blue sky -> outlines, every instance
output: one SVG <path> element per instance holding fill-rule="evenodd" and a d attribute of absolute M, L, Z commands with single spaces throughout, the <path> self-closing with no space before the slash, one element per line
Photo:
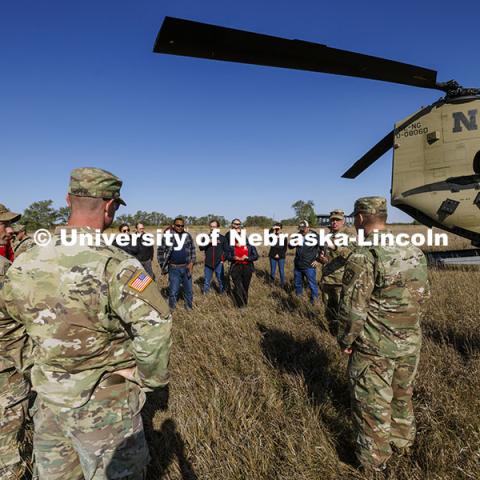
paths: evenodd
<path fill-rule="evenodd" d="M 389 197 L 391 162 L 390 152 L 354 181 L 339 178 L 348 167 L 392 128 L 394 122 L 439 98 L 440 92 L 367 80 L 280 69 L 152 54 L 152 46 L 165 14 L 274 35 L 311 41 L 437 69 L 440 81 L 455 78 L 466 86 L 480 86 L 478 56 L 478 23 L 480 4 L 473 1 L 463 2 L 461 8 L 443 8 L 438 1 L 394 3 L 376 0 L 331 2 L 309 0 L 243 1 L 97 1 L 3 1 L 0 13 L 0 155 L 3 177 L 0 202 L 20 211 L 36 200 L 52 199 L 57 207 L 63 205 L 70 169 L 80 166 L 96 166 L 110 170 L 125 180 L 122 195 L 129 204 L 121 213 L 142 210 L 199 215 L 216 212 L 229 218 L 257 214 L 283 218 L 292 216 L 291 204 L 297 200 L 313 200 L 319 213 L 339 207 L 349 210 L 357 196 L 377 194 Z M 402 212 L 392 208 L 391 220 L 408 219 Z"/>

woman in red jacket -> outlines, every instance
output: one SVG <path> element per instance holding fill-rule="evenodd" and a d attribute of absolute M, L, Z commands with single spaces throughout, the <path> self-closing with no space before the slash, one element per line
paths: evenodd
<path fill-rule="evenodd" d="M 230 272 L 230 276 L 233 282 L 232 295 L 236 306 L 240 308 L 246 307 L 248 303 L 248 292 L 252 275 L 254 270 L 253 262 L 258 259 L 258 254 L 256 248 L 248 243 L 248 239 L 244 245 L 239 242 L 234 242 L 234 245 L 230 245 L 230 235 L 225 251 L 225 259 L 231 262 Z M 235 230 L 240 233 L 242 225 L 239 219 L 234 219 L 232 225 Z"/>

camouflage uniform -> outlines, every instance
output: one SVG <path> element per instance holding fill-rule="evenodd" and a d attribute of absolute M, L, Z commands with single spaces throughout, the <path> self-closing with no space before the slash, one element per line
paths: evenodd
<path fill-rule="evenodd" d="M 325 254 L 330 261 L 323 265 L 321 283 L 322 297 L 325 309 L 325 313 L 331 333 L 337 334 L 339 331 L 338 319 L 337 319 L 342 287 L 342 280 L 346 261 L 353 249 L 352 245 L 346 246 L 335 246 L 332 248 L 326 247 Z M 346 227 L 342 227 L 338 232 L 330 232 L 332 235 L 332 241 L 343 235 L 349 235 L 350 233 Z M 344 212 L 340 210 L 331 211 L 330 219 L 344 220 Z"/>
<path fill-rule="evenodd" d="M 426 261 L 422 252 L 414 246 L 371 247 L 359 246 L 350 256 L 345 268 L 339 317 L 346 329 L 338 341 L 343 349 L 352 348 L 349 364 L 349 376 L 353 417 L 356 434 L 356 454 L 361 464 L 366 468 L 382 469 L 392 453 L 390 443 L 403 450 L 412 445 L 415 435 L 415 423 L 412 401 L 413 385 L 418 363 L 421 344 L 420 305 L 428 298 L 429 290 Z M 354 213 L 386 213 L 386 200 L 380 197 L 367 197 L 356 201 Z"/>
<path fill-rule="evenodd" d="M 21 477 L 25 470 L 24 463 L 22 459 L 22 444 L 24 440 L 26 413 L 28 408 L 29 384 L 22 374 L 14 367 L 15 351 L 22 352 L 22 335 L 20 329 L 11 326 L 11 320 L 1 311 L 2 299 L 0 295 L 0 479 L 5 480 L 16 480 Z M 0 293 L 7 270 L 10 266 L 10 262 L 0 255 Z M 4 206 L 0 204 L 0 221 L 12 221 L 11 215 L 19 219 L 19 214 L 12 214 Z"/>
<path fill-rule="evenodd" d="M 16 240 L 12 243 L 12 247 L 14 251 L 15 259 L 22 253 L 33 247 L 35 244 L 34 240 L 30 236 L 26 235 L 22 240 Z M 13 226 L 15 234 L 25 230 L 25 226 L 20 224 L 15 224 Z"/>
<path fill-rule="evenodd" d="M 4 295 L 7 311 L 25 327 L 35 346 L 31 378 L 37 397 L 33 410 L 34 428 L 34 453 L 39 480 L 114 479 L 143 479 L 149 459 L 140 413 L 145 400 L 145 392 L 168 384 L 171 319 L 169 310 L 155 285 L 137 260 L 116 247 L 103 244 L 93 247 L 61 244 L 61 229 L 69 240 L 74 233 L 96 233 L 90 228 L 64 227 L 56 231 L 51 243 L 44 247 L 36 246 L 21 255 L 11 267 L 5 280 Z M 118 192 L 122 182 L 110 173 L 97 169 L 76 169 L 72 173 L 69 191 L 72 195 L 120 199 Z M 114 372 L 135 366 L 133 382 Z"/>

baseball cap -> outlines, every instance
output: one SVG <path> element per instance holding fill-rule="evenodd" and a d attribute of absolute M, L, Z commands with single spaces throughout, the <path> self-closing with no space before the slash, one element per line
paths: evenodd
<path fill-rule="evenodd" d="M 362 197 L 356 200 L 354 207 L 354 210 L 351 215 L 355 215 L 359 213 L 374 214 L 387 214 L 387 202 L 384 197 L 376 196 L 371 196 L 369 197 Z"/>
<path fill-rule="evenodd" d="M 339 209 L 338 209 L 330 212 L 330 220 L 344 220 L 345 214 L 343 210 Z"/>
<path fill-rule="evenodd" d="M 75 168 L 71 173 L 68 193 L 75 196 L 93 197 L 95 198 L 114 199 L 123 205 L 127 205 L 120 196 L 120 190 L 123 183 L 117 176 L 105 170 L 92 167 Z"/>
<path fill-rule="evenodd" d="M 0 205 L 0 221 L 5 222 L 14 222 L 20 219 L 21 218 L 21 214 L 15 213 L 10 211 L 5 205 L 1 204 Z"/>

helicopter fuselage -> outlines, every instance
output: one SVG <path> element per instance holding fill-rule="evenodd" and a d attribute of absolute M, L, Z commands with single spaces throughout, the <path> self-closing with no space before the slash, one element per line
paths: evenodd
<path fill-rule="evenodd" d="M 475 243 L 480 243 L 480 132 L 479 128 L 480 96 L 445 98 L 395 124 L 391 198 L 392 204 L 428 226 L 436 226 L 470 239 Z"/>

